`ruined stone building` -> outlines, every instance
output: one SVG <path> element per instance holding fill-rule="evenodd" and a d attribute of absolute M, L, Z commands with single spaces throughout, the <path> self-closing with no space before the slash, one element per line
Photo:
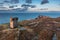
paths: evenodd
<path fill-rule="evenodd" d="M 11 16 L 10 21 L 10 28 L 16 28 L 18 25 L 18 18 L 16 17 L 12 18 Z"/>

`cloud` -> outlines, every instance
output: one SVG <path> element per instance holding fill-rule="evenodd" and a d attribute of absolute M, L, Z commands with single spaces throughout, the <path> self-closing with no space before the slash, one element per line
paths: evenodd
<path fill-rule="evenodd" d="M 8 8 L 4 7 L 0 7 L 0 10 L 8 10 Z"/>
<path fill-rule="evenodd" d="M 49 1 L 48 0 L 44 0 L 40 3 L 43 4 L 49 3 Z"/>
<path fill-rule="evenodd" d="M 6 3 L 10 3 L 10 1 L 5 0 L 4 2 Z"/>
<path fill-rule="evenodd" d="M 11 5 L 13 6 L 9 6 L 9 8 L 19 7 L 16 5 Z"/>
<path fill-rule="evenodd" d="M 0 6 L 3 6 L 4 3 L 0 3 Z"/>
<path fill-rule="evenodd" d="M 35 8 L 37 6 L 33 5 L 31 5 L 27 4 L 29 5 L 24 4 L 20 6 L 22 7 L 26 7 L 29 8 L 27 7 Z"/>
<path fill-rule="evenodd" d="M 49 11 L 60 11 L 60 7 L 54 7 L 50 8 L 52 7 L 46 8 L 39 8 L 35 7 L 37 8 L 28 8 L 28 11 L 33 12 L 38 12 Z"/>
<path fill-rule="evenodd" d="M 48 8 L 42 8 L 39 10 L 48 10 Z"/>
<path fill-rule="evenodd" d="M 32 0 L 26 0 L 26 3 L 32 3 Z"/>
<path fill-rule="evenodd" d="M 14 6 L 9 6 L 9 8 L 14 8 Z"/>

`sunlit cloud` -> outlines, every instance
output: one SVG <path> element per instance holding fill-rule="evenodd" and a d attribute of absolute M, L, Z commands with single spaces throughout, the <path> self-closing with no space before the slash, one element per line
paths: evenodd
<path fill-rule="evenodd" d="M 60 11 L 60 7 L 54 7 L 50 8 L 29 8 L 28 11 L 30 11 L 35 12 L 33 11 L 37 12 L 46 11 Z"/>

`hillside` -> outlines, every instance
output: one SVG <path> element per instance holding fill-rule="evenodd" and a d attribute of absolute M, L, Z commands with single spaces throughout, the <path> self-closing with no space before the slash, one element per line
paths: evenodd
<path fill-rule="evenodd" d="M 0 29 L 0 31 L 2 31 L 0 34 L 0 35 L 4 35 L 4 36 L 9 33 L 12 32 L 12 34 L 9 34 L 9 35 L 12 35 L 11 37 L 8 36 L 8 37 L 6 37 L 5 39 L 7 40 L 15 40 L 14 36 L 18 38 L 16 40 L 52 40 L 54 35 L 56 34 L 57 40 L 60 40 L 60 17 L 57 18 L 52 18 L 47 16 L 38 16 L 37 18 L 34 19 L 31 19 L 31 20 L 25 20 L 20 22 L 18 22 L 18 25 L 20 27 L 12 29 L 9 28 L 9 24 L 4 24 L 0 26 L 1 27 Z M 16 34 L 15 32 L 19 33 L 17 35 Z M 6 39 L 6 38 L 11 38 L 11 39 Z M 0 37 L 3 37 L 3 36 L 0 36 Z M 3 34 L 2 32 L 4 32 Z M 5 30 L 3 31 L 3 30 Z M 18 30 L 16 31 L 16 30 Z M 7 33 L 5 34 L 5 33 Z M 3 27 L 2 26 L 3 26 Z M 17 31 L 18 31 L 18 32 Z M 15 35 L 16 35 L 16 36 Z M 17 36 L 18 35 L 18 36 Z"/>

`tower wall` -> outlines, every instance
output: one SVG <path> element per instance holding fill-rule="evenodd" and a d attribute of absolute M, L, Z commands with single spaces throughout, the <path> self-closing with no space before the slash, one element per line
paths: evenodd
<path fill-rule="evenodd" d="M 10 21 L 10 28 L 17 28 L 18 26 L 18 18 L 14 17 L 16 18 L 12 18 L 11 16 Z"/>

